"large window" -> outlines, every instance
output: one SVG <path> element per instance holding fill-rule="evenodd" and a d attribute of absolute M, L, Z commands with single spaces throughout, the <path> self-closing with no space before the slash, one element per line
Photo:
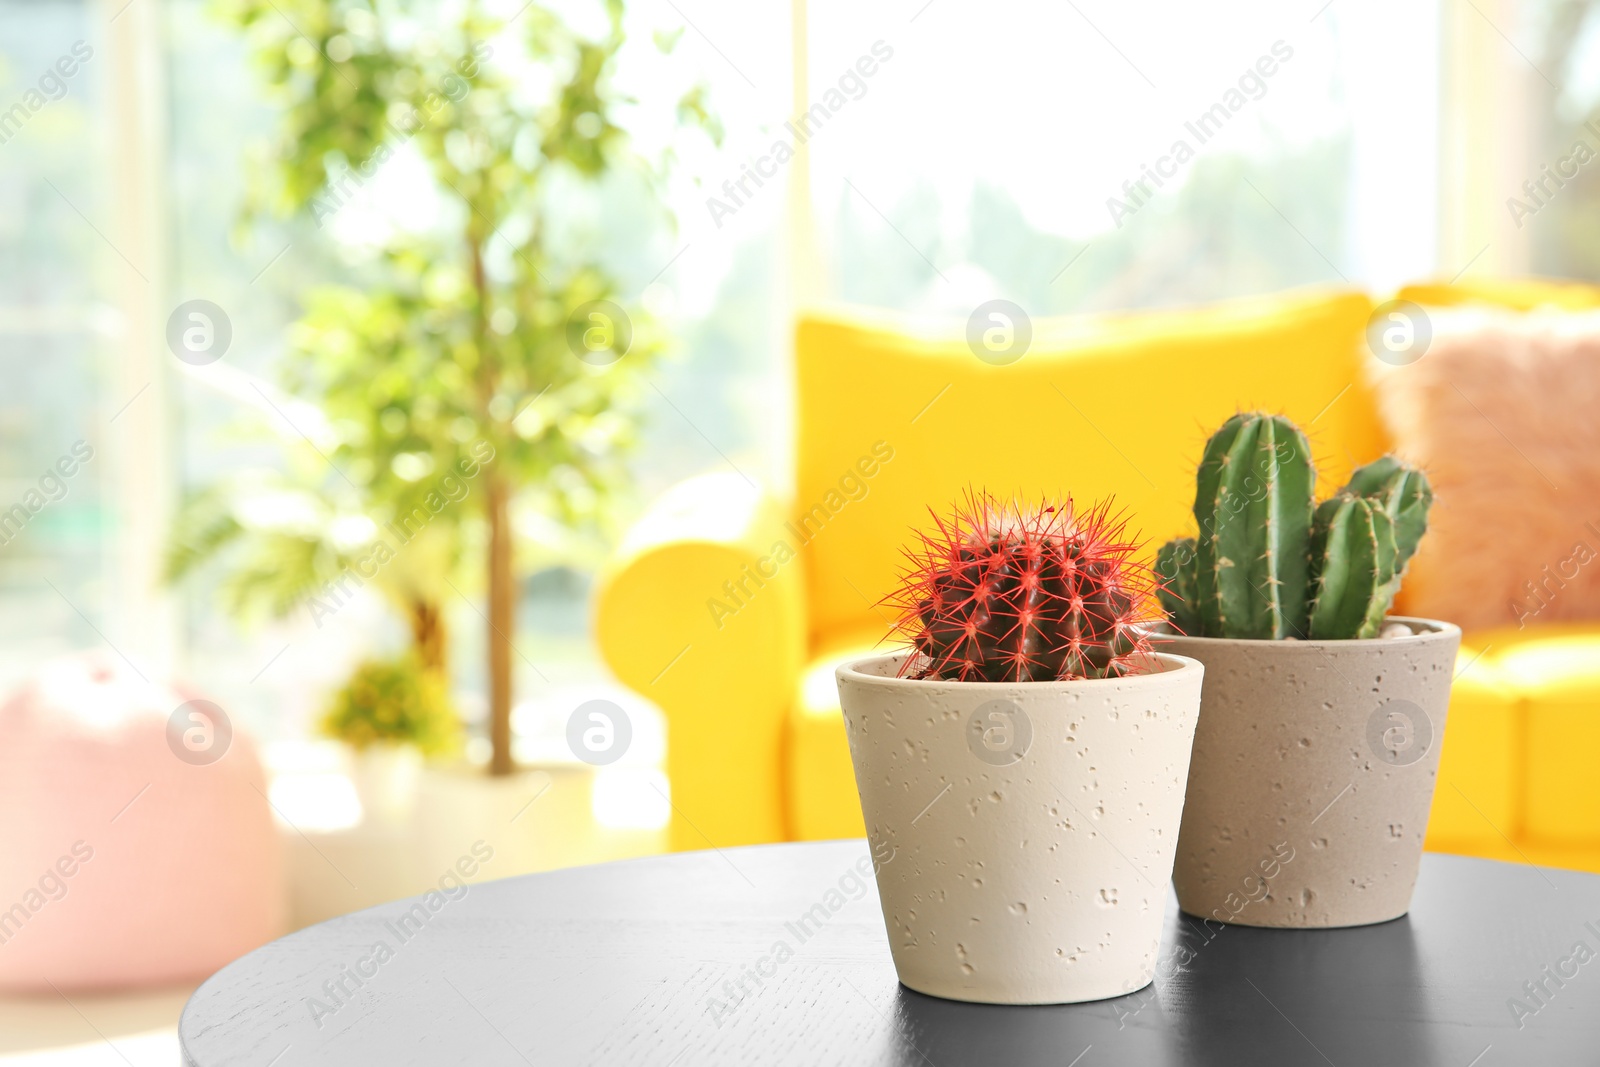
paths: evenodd
<path fill-rule="evenodd" d="M 126 325 L 115 309 L 115 288 L 133 265 L 118 258 L 104 157 L 102 96 L 106 71 L 104 43 L 86 3 L 62 1 L 0 4 L 0 383 L 0 647 L 0 681 L 7 681 L 43 656 L 99 642 L 97 631 L 109 628 L 106 607 L 110 596 L 112 527 L 107 489 L 114 460 L 111 443 L 120 407 L 128 398 L 113 390 L 105 363 Z"/>
<path fill-rule="evenodd" d="M 827 293 L 847 301 L 965 317 L 980 301 L 1006 296 L 1034 315 L 1192 302 L 1324 281 L 1381 288 L 1433 271 L 1437 32 L 1431 5 L 1291 4 L 1258 2 L 1046 5 L 1000 0 L 981 12 L 938 0 L 881 10 L 865 21 L 859 4 L 813 3 L 811 100 L 848 100 L 814 135 L 816 205 Z"/>
<path fill-rule="evenodd" d="M 1519 181 L 1506 191 L 1505 217 L 1518 232 L 1526 234 L 1531 269 L 1542 274 L 1600 281 L 1600 132 L 1600 4 L 1590 0 L 1540 0 L 1524 20 L 1521 28 L 1527 60 L 1512 65 L 1507 77 L 1519 79 L 1536 121 L 1529 123 L 1528 157 Z"/>

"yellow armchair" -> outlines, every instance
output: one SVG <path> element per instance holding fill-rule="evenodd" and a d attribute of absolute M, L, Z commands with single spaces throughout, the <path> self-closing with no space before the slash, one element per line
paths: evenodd
<path fill-rule="evenodd" d="M 601 653 L 621 680 L 665 710 L 673 805 L 671 840 L 676 849 L 859 835 L 863 830 L 831 669 L 880 645 L 890 622 L 874 605 L 891 587 L 906 532 L 969 485 L 1026 495 L 1071 491 L 1086 500 L 1113 494 L 1152 544 L 1189 530 L 1193 469 L 1207 433 L 1237 409 L 1264 408 L 1289 414 L 1311 435 L 1324 488 L 1388 448 L 1362 368 L 1369 297 L 1350 291 L 1301 291 L 1201 308 L 1035 322 L 1033 343 L 1022 360 L 993 366 L 969 352 L 958 326 L 935 332 L 909 321 L 863 314 L 806 316 L 796 325 L 796 498 L 779 501 L 734 473 L 703 476 L 670 490 L 639 522 L 601 577 L 596 614 Z M 1443 746 L 1427 843 L 1433 849 L 1600 870 L 1600 793 L 1587 762 L 1600 737 L 1600 623 L 1465 635 Z M 1600 290 L 1528 281 L 1410 287 L 1399 295 L 1431 307 L 1487 302 L 1512 307 L 1600 307 Z"/>
<path fill-rule="evenodd" d="M 1360 369 L 1359 343 L 1372 304 L 1361 292 L 1316 290 L 1182 310 L 1039 321 L 1025 357 L 1002 367 L 976 358 L 958 328 L 930 333 L 907 321 L 860 315 L 807 316 L 797 325 L 797 498 L 780 504 L 735 474 L 706 476 L 677 487 L 648 512 L 603 575 L 598 594 L 598 639 L 603 656 L 623 682 L 656 702 L 666 712 L 675 849 L 859 834 L 861 823 L 831 672 L 832 663 L 873 650 L 889 627 L 875 604 L 890 590 L 907 530 L 971 485 L 1030 496 L 1071 491 L 1085 501 L 1114 495 L 1149 540 L 1175 535 L 1188 526 L 1192 473 L 1206 430 L 1243 407 L 1283 411 L 1310 429 L 1333 485 L 1384 448 Z"/>
<path fill-rule="evenodd" d="M 600 577 L 596 606 L 597 640 L 606 660 L 623 684 L 657 703 L 668 720 L 667 768 L 674 808 L 670 843 L 679 850 L 775 841 L 787 836 L 780 794 L 781 740 L 807 645 L 803 559 L 775 559 L 774 546 L 784 541 L 787 515 L 778 503 L 736 474 L 710 474 L 679 484 L 658 500 L 632 529 Z M 733 611 L 715 610 L 718 601 Z"/>

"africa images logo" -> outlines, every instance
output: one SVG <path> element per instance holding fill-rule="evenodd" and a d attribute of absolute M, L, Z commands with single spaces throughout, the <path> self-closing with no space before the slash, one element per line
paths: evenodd
<path fill-rule="evenodd" d="M 1391 699 L 1378 706 L 1370 715 L 1367 727 L 1368 749 L 1386 763 L 1395 766 L 1407 766 L 1420 760 L 1432 748 L 1433 732 L 1431 720 L 1418 704 L 1404 699 Z"/>

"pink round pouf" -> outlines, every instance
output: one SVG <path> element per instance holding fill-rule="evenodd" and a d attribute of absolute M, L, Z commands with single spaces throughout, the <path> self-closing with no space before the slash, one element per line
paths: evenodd
<path fill-rule="evenodd" d="M 76 654 L 46 663 L 0 707 L 0 989 L 15 991 L 127 987 L 197 980 L 283 932 L 284 898 L 281 852 L 256 751 L 216 705 L 144 679 L 113 653 Z"/>

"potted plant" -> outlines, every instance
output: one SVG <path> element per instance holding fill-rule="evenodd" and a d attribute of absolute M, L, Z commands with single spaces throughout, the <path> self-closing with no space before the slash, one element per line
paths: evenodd
<path fill-rule="evenodd" d="M 1409 909 L 1431 802 L 1460 631 L 1449 622 L 1386 616 L 1406 567 L 1425 531 L 1432 493 L 1425 475 L 1388 456 L 1356 470 L 1345 487 L 1314 507 L 1315 473 L 1306 436 L 1280 415 L 1242 414 L 1229 419 L 1207 443 L 1199 468 L 1194 511 L 1199 534 L 1163 545 L 1155 565 L 1169 622 L 1157 645 L 1207 665 L 1174 878 L 1181 908 L 1194 916 L 1258 926 L 1302 927 L 1359 925 L 1397 918 Z"/>
<path fill-rule="evenodd" d="M 848 663 L 836 673 L 863 814 L 879 867 L 876 880 L 900 982 L 919 992 L 964 1001 L 1018 1004 L 1078 1002 L 1122 995 L 1147 985 L 1154 973 L 1204 669 L 1192 659 L 1151 652 L 1145 626 L 1157 611 L 1149 572 L 1134 562 L 1139 549 L 1106 505 L 1080 511 L 1070 502 L 1019 510 L 985 494 L 972 494 L 907 550 L 909 566 L 893 601 L 908 651 Z"/>
<path fill-rule="evenodd" d="M 305 606 L 318 628 L 373 576 L 404 612 L 424 661 L 447 670 L 447 605 L 481 593 L 463 616 L 482 633 L 490 776 L 514 782 L 519 774 L 512 730 L 516 664 L 528 658 L 517 638 L 517 598 L 532 564 L 582 559 L 612 529 L 648 389 L 646 375 L 668 342 L 636 286 L 671 256 L 675 221 L 660 193 L 687 130 L 722 139 L 702 85 L 687 85 L 662 118 L 626 92 L 624 4 L 561 5 L 535 0 L 498 14 L 474 3 L 437 8 L 305 0 L 289 18 L 275 0 L 221 0 L 217 15 L 245 38 L 281 119 L 253 157 L 242 221 L 252 228 L 276 216 L 294 229 L 284 264 L 261 272 L 304 310 L 288 333 L 279 400 L 268 382 L 242 378 L 235 389 L 282 438 L 294 473 L 235 471 L 187 502 L 176 526 L 170 569 L 175 578 L 221 554 L 235 573 L 229 598 L 238 609 L 263 604 L 280 616 Z M 610 254 L 622 235 L 636 262 Z M 655 47 L 670 52 L 678 35 L 657 35 Z"/>
<path fill-rule="evenodd" d="M 358 666 L 347 683 L 333 697 L 318 726 L 323 735 L 343 742 L 353 750 L 353 779 L 365 812 L 381 821 L 398 824 L 408 817 L 414 805 L 423 756 L 444 753 L 455 746 L 461 725 L 449 698 L 447 685 L 441 673 L 424 667 L 413 653 L 392 659 L 365 661 Z"/>

